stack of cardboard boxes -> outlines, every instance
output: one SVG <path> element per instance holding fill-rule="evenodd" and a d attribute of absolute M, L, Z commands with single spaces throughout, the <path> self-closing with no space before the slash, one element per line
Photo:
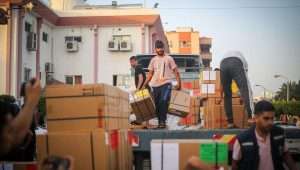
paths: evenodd
<path fill-rule="evenodd" d="M 64 156 L 68 155 L 73 157 L 75 165 L 74 170 L 80 170 L 84 169 L 91 170 L 129 170 L 132 166 L 132 157 L 131 144 L 129 140 L 128 133 L 129 98 L 127 93 L 117 88 L 104 84 L 97 84 L 95 85 L 78 85 L 74 86 L 64 85 L 60 85 L 50 86 L 46 88 L 46 96 L 47 118 L 48 133 L 46 134 L 37 136 L 37 150 L 38 160 L 40 163 L 48 155 L 53 155 Z"/>
<path fill-rule="evenodd" d="M 185 139 L 187 140 L 153 140 L 151 143 L 151 165 L 152 169 L 176 170 L 180 170 L 185 169 L 187 163 L 189 159 L 193 156 L 199 157 L 200 161 L 211 168 L 216 167 L 220 169 L 228 170 L 228 147 L 227 143 L 220 142 L 216 142 L 212 140 L 191 140 Z"/>
<path fill-rule="evenodd" d="M 227 126 L 227 119 L 224 108 L 224 102 L 221 93 L 221 88 L 220 71 L 203 71 L 201 77 L 201 96 L 205 99 L 203 103 L 204 119 L 204 127 L 209 129 L 213 129 L 226 128 Z M 247 118 L 244 107 L 237 92 L 233 94 L 232 101 L 234 123 L 237 127 L 242 128 L 247 127 Z"/>

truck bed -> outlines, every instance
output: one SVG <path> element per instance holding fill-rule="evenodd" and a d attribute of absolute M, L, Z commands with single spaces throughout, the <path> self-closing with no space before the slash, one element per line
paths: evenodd
<path fill-rule="evenodd" d="M 139 140 L 139 144 L 138 146 L 133 148 L 133 151 L 137 152 L 138 151 L 146 152 L 150 152 L 150 146 L 151 140 L 156 139 L 212 139 L 213 135 L 218 134 L 218 135 L 233 134 L 238 134 L 244 131 L 246 129 L 216 129 L 212 130 L 208 129 L 190 130 L 168 130 L 144 129 L 141 129 L 137 130 L 133 130 L 133 133 L 138 136 Z M 285 130 L 287 142 L 296 140 L 300 142 L 300 129 L 298 128 L 284 128 Z M 300 152 L 300 147 L 299 150 Z"/>

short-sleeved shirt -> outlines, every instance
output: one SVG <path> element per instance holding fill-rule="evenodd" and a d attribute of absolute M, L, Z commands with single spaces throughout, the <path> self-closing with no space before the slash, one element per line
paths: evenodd
<path fill-rule="evenodd" d="M 171 83 L 172 79 L 174 79 L 174 69 L 178 67 L 177 66 L 174 60 L 171 56 L 165 55 L 167 56 L 160 57 L 162 56 L 156 56 L 151 59 L 148 69 L 154 72 L 153 76 L 150 82 L 150 86 L 154 87 L 158 87 L 163 85 L 167 83 Z"/>
<path fill-rule="evenodd" d="M 146 75 L 144 70 L 143 69 L 140 65 L 137 65 L 135 68 L 135 85 L 137 89 L 139 79 L 139 75 L 142 74 L 143 78 L 143 80 L 142 85 L 143 85 L 146 79 Z"/>
<path fill-rule="evenodd" d="M 257 132 L 255 130 L 255 134 L 257 139 L 257 143 L 259 147 L 259 165 L 258 170 L 274 170 L 274 168 L 272 159 L 271 148 L 270 135 L 271 134 L 267 135 L 266 140 L 259 136 Z M 242 156 L 240 143 L 236 140 L 233 147 L 233 151 L 232 158 L 237 161 L 241 160 Z M 284 143 L 284 152 L 287 152 L 287 147 Z M 247 156 L 246 154 L 245 156 Z"/>

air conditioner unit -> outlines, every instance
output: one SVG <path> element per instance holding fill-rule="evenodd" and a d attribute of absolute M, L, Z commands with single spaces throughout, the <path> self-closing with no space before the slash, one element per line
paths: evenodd
<path fill-rule="evenodd" d="M 48 62 L 49 63 L 45 63 L 45 72 L 48 73 L 53 73 L 54 71 L 54 65 L 53 64 Z"/>
<path fill-rule="evenodd" d="M 32 32 L 29 32 L 27 36 L 27 40 L 26 45 L 28 51 L 36 51 L 36 45 L 37 41 L 36 34 Z"/>
<path fill-rule="evenodd" d="M 121 41 L 120 46 L 120 50 L 123 51 L 131 51 L 132 49 L 131 42 L 127 40 L 128 41 Z"/>
<path fill-rule="evenodd" d="M 108 42 L 108 50 L 111 51 L 119 51 L 119 45 L 118 41 L 114 40 L 112 40 Z"/>
<path fill-rule="evenodd" d="M 77 41 L 67 41 L 65 42 L 66 48 L 66 50 L 69 52 L 77 52 L 79 50 L 78 43 Z"/>

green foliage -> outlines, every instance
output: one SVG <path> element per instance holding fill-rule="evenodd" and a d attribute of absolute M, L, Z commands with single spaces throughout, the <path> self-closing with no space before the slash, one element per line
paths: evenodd
<path fill-rule="evenodd" d="M 289 83 L 290 91 L 290 100 L 294 99 L 298 101 L 300 100 L 300 80 L 297 82 L 294 81 Z M 276 92 L 276 94 L 275 99 L 278 100 L 286 100 L 287 87 L 287 83 L 283 83 L 279 90 L 279 91 Z"/>
<path fill-rule="evenodd" d="M 289 102 L 281 100 L 282 101 L 274 101 L 272 102 L 275 108 L 276 116 L 278 116 L 283 113 L 289 114 L 297 116 L 300 116 L 300 101 L 289 101 Z"/>

